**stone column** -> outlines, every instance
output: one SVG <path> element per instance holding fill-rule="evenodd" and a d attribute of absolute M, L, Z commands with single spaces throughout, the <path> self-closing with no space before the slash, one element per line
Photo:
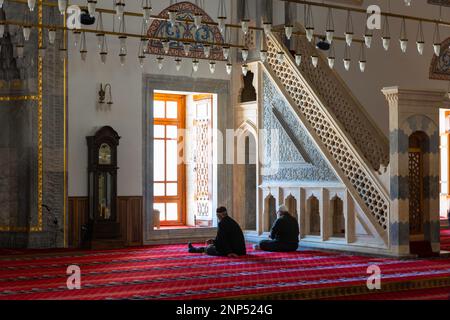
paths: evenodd
<path fill-rule="evenodd" d="M 390 143 L 390 198 L 391 198 L 389 235 L 391 250 L 394 254 L 405 255 L 410 254 L 409 205 L 409 137 L 416 132 L 424 132 L 428 138 L 429 144 L 424 151 L 424 170 L 423 174 L 424 184 L 423 200 L 426 208 L 424 212 L 424 240 L 430 241 L 434 252 L 439 252 L 440 248 L 439 207 L 439 168 L 440 160 L 439 143 L 439 108 L 443 106 L 444 92 L 434 91 L 412 90 L 401 89 L 396 87 L 381 89 L 389 103 Z"/>

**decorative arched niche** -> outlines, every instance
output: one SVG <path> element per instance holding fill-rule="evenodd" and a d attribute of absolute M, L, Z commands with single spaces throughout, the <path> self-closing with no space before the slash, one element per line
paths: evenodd
<path fill-rule="evenodd" d="M 309 230 L 307 230 L 307 234 L 309 235 L 320 236 L 321 234 L 321 226 L 320 207 L 320 203 L 318 198 L 313 195 L 312 195 L 308 198 L 307 203 L 307 211 L 309 223 Z"/>
<path fill-rule="evenodd" d="M 270 193 L 264 200 L 264 213 L 266 218 L 266 222 L 264 230 L 264 232 L 269 232 L 271 227 L 275 221 L 276 219 L 276 200 Z"/>
<path fill-rule="evenodd" d="M 285 204 L 288 209 L 289 213 L 298 220 L 297 204 L 297 200 L 291 193 L 285 200 Z"/>
<path fill-rule="evenodd" d="M 345 237 L 346 230 L 345 227 L 346 223 L 343 208 L 343 202 L 341 198 L 340 199 L 337 195 L 330 200 L 330 218 L 329 220 L 331 224 L 330 229 L 332 237 Z"/>

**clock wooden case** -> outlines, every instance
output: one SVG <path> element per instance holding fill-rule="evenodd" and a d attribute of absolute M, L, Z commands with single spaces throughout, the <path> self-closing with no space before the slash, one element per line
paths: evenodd
<path fill-rule="evenodd" d="M 121 138 L 115 130 L 109 126 L 104 126 L 96 132 L 94 136 L 90 136 L 86 137 L 88 146 L 88 184 L 89 206 L 89 223 L 91 247 L 113 247 L 120 246 L 120 225 L 117 218 L 117 174 L 118 170 L 117 159 L 117 149 Z"/>

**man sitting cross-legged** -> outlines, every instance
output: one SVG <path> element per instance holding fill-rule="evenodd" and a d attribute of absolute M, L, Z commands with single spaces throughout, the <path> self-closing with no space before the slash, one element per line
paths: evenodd
<path fill-rule="evenodd" d="M 245 239 L 242 231 L 238 223 L 228 216 L 226 208 L 221 207 L 216 210 L 218 220 L 219 220 L 216 239 L 211 239 L 206 242 L 207 247 L 201 247 L 197 248 L 193 247 L 191 243 L 188 243 L 189 253 L 202 253 L 206 252 L 206 254 L 214 256 L 222 256 L 235 257 L 246 254 Z"/>
<path fill-rule="evenodd" d="M 279 207 L 277 214 L 277 219 L 272 226 L 270 236 L 271 240 L 264 240 L 260 241 L 259 245 L 259 249 L 266 251 L 279 252 L 287 252 L 296 251 L 298 247 L 299 239 L 299 228 L 297 220 L 292 216 L 290 215 L 286 206 L 283 205 Z M 258 246 L 255 246 L 255 249 L 258 249 Z"/>

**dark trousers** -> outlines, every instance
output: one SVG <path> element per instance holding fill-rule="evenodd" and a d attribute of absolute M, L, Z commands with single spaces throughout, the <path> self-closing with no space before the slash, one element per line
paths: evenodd
<path fill-rule="evenodd" d="M 200 247 L 194 248 L 191 250 L 188 251 L 191 253 L 206 253 L 207 255 L 214 256 L 223 256 L 223 254 L 219 253 L 214 245 L 210 245 L 206 247 Z"/>
<path fill-rule="evenodd" d="M 259 244 L 260 249 L 265 251 L 276 252 L 291 252 L 296 251 L 298 247 L 298 243 L 288 242 L 284 242 L 276 240 L 262 240 Z"/>

